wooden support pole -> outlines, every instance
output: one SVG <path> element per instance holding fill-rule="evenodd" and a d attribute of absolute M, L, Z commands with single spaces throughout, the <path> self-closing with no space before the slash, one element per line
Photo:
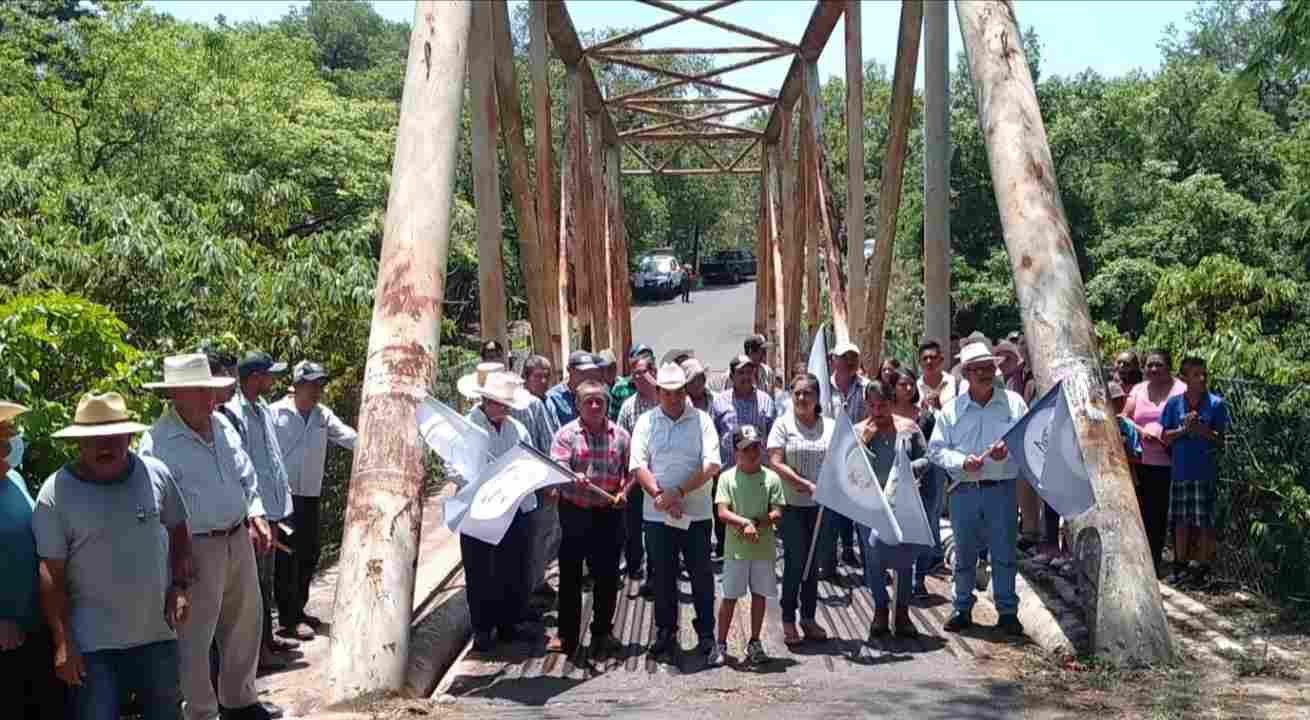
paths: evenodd
<path fill-rule="evenodd" d="M 606 151 L 602 137 L 601 117 L 597 114 L 588 116 L 592 131 L 592 143 L 589 149 L 591 189 L 591 227 L 589 251 L 585 258 L 585 264 L 590 274 L 592 317 L 592 349 L 599 351 L 611 346 L 610 325 L 614 310 L 610 288 L 611 275 L 609 229 L 606 184 Z"/>
<path fill-rule="evenodd" d="M 525 287 L 534 352 L 546 353 L 551 345 L 549 314 L 552 304 L 545 274 L 541 270 L 544 266 L 537 204 L 530 173 L 523 118 L 514 63 L 509 15 L 506 0 L 496 0 L 491 3 L 495 57 L 496 100 L 500 111 L 500 125 L 510 171 L 511 200 L 518 232 L 520 251 L 520 274 Z M 550 202 L 547 195 L 541 202 Z"/>
<path fill-rule="evenodd" d="M 806 81 L 802 95 L 801 134 L 799 140 L 799 184 L 801 188 L 800 218 L 799 223 L 804 241 L 804 264 L 806 337 L 811 337 L 821 323 L 819 256 L 819 236 L 817 224 L 817 176 L 811 171 L 817 162 L 818 150 L 816 139 L 820 132 L 818 121 L 818 79 L 817 62 L 807 62 L 805 69 Z"/>
<path fill-rule="evenodd" d="M 951 150 L 950 109 L 948 3 L 931 2 L 925 6 L 924 29 L 925 102 L 924 121 L 924 239 L 923 262 L 924 284 L 924 337 L 937 340 L 948 353 L 951 330 L 950 293 L 950 256 L 949 178 Z"/>
<path fill-rule="evenodd" d="M 769 297 L 769 269 L 770 245 L 767 226 L 768 220 L 768 210 L 767 205 L 769 196 L 767 190 L 768 179 L 766 172 L 761 172 L 758 194 L 758 202 L 756 224 L 756 241 L 755 254 L 757 261 L 757 267 L 755 289 L 755 306 L 753 328 L 754 334 L 766 334 L 769 323 L 768 305 Z"/>
<path fill-rule="evenodd" d="M 559 224 L 560 210 L 553 155 L 552 114 L 548 68 L 548 41 L 546 9 L 543 3 L 530 3 L 530 53 L 533 99 L 533 114 L 536 198 L 539 221 L 540 254 L 542 273 L 542 285 L 546 306 L 549 331 L 548 344 L 536 350 L 550 358 L 556 373 L 561 371 L 567 356 L 568 308 L 560 265 L 561 250 Z"/>
<path fill-rule="evenodd" d="M 567 67 L 569 96 L 565 114 L 564 149 L 560 175 L 559 265 L 561 293 L 565 299 L 565 313 L 575 318 L 574 329 L 579 343 L 585 336 L 589 323 L 587 295 L 589 290 L 583 286 L 585 275 L 577 271 L 577 262 L 585 248 L 586 207 L 584 194 L 578 189 L 587 186 L 581 174 L 585 166 L 585 128 L 579 72 L 576 67 Z M 574 347 L 572 338 L 567 333 L 562 339 L 562 349 L 566 352 Z M 563 327 L 569 328 L 567 321 Z"/>
<path fill-rule="evenodd" d="M 492 3 L 474 3 L 470 30 L 471 46 L 468 58 L 470 88 L 473 186 L 478 225 L 478 267 L 481 334 L 483 338 L 495 339 L 508 349 L 507 305 L 502 257 L 501 198 L 496 140 L 498 136 L 498 116 L 494 75 L 495 49 L 494 45 Z"/>
<path fill-rule="evenodd" d="M 782 229 L 779 199 L 780 193 L 782 158 L 778 143 L 767 144 L 762 160 L 762 173 L 766 179 L 768 222 L 770 238 L 770 252 L 766 259 L 770 270 L 770 307 L 772 322 L 770 333 L 773 344 L 773 350 L 770 359 L 776 372 L 786 377 L 790 372 L 786 355 L 786 312 L 785 281 L 783 273 L 783 245 L 785 236 Z"/>
<path fill-rule="evenodd" d="M 861 17 L 861 0 L 847 0 L 844 18 L 846 65 L 847 187 L 846 223 L 847 237 L 847 264 L 849 296 L 856 299 L 849 307 L 849 324 L 857 333 L 864 325 L 865 264 L 863 255 L 865 236 L 865 198 L 863 76 Z M 945 13 L 945 1 L 942 6 Z"/>
<path fill-rule="evenodd" d="M 622 371 L 626 372 L 626 359 L 632 343 L 631 320 L 631 288 L 628 269 L 628 253 L 622 188 L 621 159 L 621 147 L 612 145 L 607 148 L 607 171 L 609 202 L 610 234 L 612 246 L 611 257 L 611 289 L 614 299 L 614 312 L 611 329 L 612 347 Z"/>
<path fill-rule="evenodd" d="M 410 640 L 416 559 L 422 518 L 426 450 L 414 428 L 417 407 L 433 379 L 439 342 L 464 79 L 471 4 L 417 0 L 411 35 L 377 280 L 358 426 L 359 433 L 345 514 L 333 623 L 344 630 L 332 638 L 327 669 L 329 699 L 336 703 L 368 692 L 400 690 L 404 681 Z"/>
<path fill-rule="evenodd" d="M 903 170 L 914 99 L 914 86 L 924 6 L 919 0 L 904 0 L 901 7 L 900 29 L 893 78 L 891 114 L 887 148 L 880 188 L 878 232 L 865 297 L 866 324 L 861 342 L 865 366 L 876 368 L 881 360 L 887 301 L 903 179 Z"/>
<path fill-rule="evenodd" d="M 817 254 L 822 257 L 827 277 L 834 335 L 837 342 L 849 341 L 851 337 L 847 296 L 841 268 L 841 259 L 838 254 L 836 229 L 832 221 L 830 197 L 825 179 L 822 137 L 822 116 L 818 102 L 819 84 L 816 62 L 809 74 L 810 89 L 806 93 L 813 99 L 810 103 L 811 120 L 809 141 L 811 145 L 809 165 L 805 170 L 810 179 L 812 210 L 811 225 L 813 236 L 817 241 Z M 815 278 L 813 293 L 817 311 L 819 289 L 818 276 L 818 264 L 818 257 L 810 270 Z M 812 332 L 820 323 L 816 321 L 811 328 Z"/>
<path fill-rule="evenodd" d="M 783 361 L 789 365 L 800 358 L 802 294 L 804 271 L 804 237 L 803 226 L 799 224 L 796 161 L 794 157 L 793 120 L 794 112 L 789 108 L 779 115 L 781 132 L 779 146 L 781 158 L 780 191 L 784 229 L 781 243 L 784 272 L 779 275 L 785 288 L 784 299 L 784 346 Z"/>
<path fill-rule="evenodd" d="M 1093 652 L 1122 664 L 1167 662 L 1173 658 L 1171 636 L 1116 418 L 1108 402 L 1085 291 L 1057 183 L 1054 165 L 1012 4 L 957 0 L 956 10 L 978 107 L 979 128 L 987 147 L 989 164 L 1038 390 L 1062 381 L 1081 451 L 1094 489 L 1097 504 L 1086 514 L 1065 520 L 1070 523 L 1081 584 L 1090 585 L 1088 616 Z"/>

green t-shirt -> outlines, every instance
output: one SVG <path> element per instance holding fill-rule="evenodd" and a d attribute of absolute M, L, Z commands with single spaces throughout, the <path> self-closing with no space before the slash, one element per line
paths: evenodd
<path fill-rule="evenodd" d="M 773 471 L 762 467 L 759 472 L 752 474 L 741 473 L 734 467 L 719 476 L 715 505 L 726 504 L 732 512 L 746 518 L 757 519 L 767 515 L 773 507 L 780 507 L 786 504 L 781 480 Z M 776 557 L 775 530 L 757 526 L 760 540 L 756 543 L 747 542 L 736 528 L 728 528 L 725 547 L 726 557 L 736 560 L 772 560 Z"/>
<path fill-rule="evenodd" d="M 637 393 L 637 388 L 634 381 L 629 377 L 619 377 L 609 393 L 610 397 L 608 412 L 609 416 L 612 421 L 617 421 L 620 410 L 626 400 Z"/>

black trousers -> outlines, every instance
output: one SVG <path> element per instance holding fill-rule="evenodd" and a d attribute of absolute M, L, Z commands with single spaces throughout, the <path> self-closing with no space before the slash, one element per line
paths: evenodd
<path fill-rule="evenodd" d="M 531 530 L 533 523 L 531 515 L 515 512 L 515 516 L 500 544 L 493 545 L 463 534 L 459 536 L 466 581 L 466 590 L 472 625 L 475 632 L 489 632 L 498 628 L 511 628 L 525 617 L 528 598 L 532 584 L 529 577 L 531 568 Z"/>
<path fill-rule="evenodd" d="M 644 533 L 642 513 L 643 509 L 644 493 L 639 484 L 634 484 L 628 494 L 627 508 L 623 511 L 625 528 L 624 555 L 627 573 L 631 574 L 641 568 L 645 559 Z"/>
<path fill-rule="evenodd" d="M 719 520 L 717 510 L 717 505 L 715 505 L 712 517 L 713 524 L 714 544 L 715 553 L 721 557 L 724 552 L 726 537 L 726 526 Z M 717 489 L 718 477 L 712 481 L 712 496 L 717 498 Z"/>
<path fill-rule="evenodd" d="M 288 554 L 280 551 L 276 552 L 274 573 L 275 577 L 274 590 L 280 624 L 284 627 L 292 625 L 303 616 L 309 593 L 309 588 L 319 564 L 321 552 L 320 498 L 316 496 L 305 496 L 293 495 L 293 515 L 290 522 L 294 531 L 288 540 L 284 535 L 280 539 L 295 552 Z"/>
<path fill-rule="evenodd" d="M 1158 569 L 1167 538 L 1170 498 L 1171 468 L 1167 466 L 1159 466 L 1140 464 L 1136 466 L 1137 478 L 1136 493 L 1153 561 Z"/>
<path fill-rule="evenodd" d="M 679 616 L 679 557 L 689 572 L 695 613 L 693 625 L 699 640 L 713 640 L 715 627 L 715 581 L 710 557 L 712 532 L 710 519 L 692 522 L 687 530 L 673 528 L 662 522 L 645 522 L 650 559 L 651 584 L 655 592 L 654 605 L 655 625 L 657 630 L 677 630 Z"/>
<path fill-rule="evenodd" d="M 558 506 L 562 537 L 559 554 L 559 636 L 569 650 L 574 649 L 580 643 L 583 564 L 585 560 L 593 581 L 593 612 L 591 630 L 593 640 L 611 633 L 619 586 L 619 560 L 624 538 L 624 510 L 582 508 L 563 500 Z"/>
<path fill-rule="evenodd" d="M 68 704 L 67 688 L 54 674 L 52 641 L 48 632 L 42 627 L 27 634 L 24 644 L 12 651 L 0 651 L 0 704 L 4 709 L 4 717 L 16 720 L 56 720 L 67 716 Z"/>

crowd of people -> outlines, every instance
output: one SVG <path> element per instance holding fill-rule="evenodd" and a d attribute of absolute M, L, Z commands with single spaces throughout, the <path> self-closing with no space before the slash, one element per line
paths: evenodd
<path fill-rule="evenodd" d="M 133 421 L 122 394 L 88 392 L 78 403 L 70 425 L 52 434 L 75 447 L 75 458 L 45 480 L 33 502 L 21 473 L 24 443 L 18 428 L 25 406 L 0 402 L 0 468 L 8 476 L 0 488 L 0 685 L 15 718 L 117 719 L 129 709 L 147 720 L 261 719 L 280 716 L 281 708 L 259 701 L 255 685 L 257 671 L 285 667 L 302 641 L 312 639 L 324 623 L 306 612 L 309 585 L 319 563 L 319 504 L 328 442 L 353 450 L 357 434 L 320 401 L 329 374 L 320 364 L 303 360 L 295 366 L 287 396 L 270 404 L 266 399 L 288 367 L 254 351 L 240 359 L 213 351 L 165 358 L 162 380 L 145 385 L 170 401 L 152 426 Z"/>

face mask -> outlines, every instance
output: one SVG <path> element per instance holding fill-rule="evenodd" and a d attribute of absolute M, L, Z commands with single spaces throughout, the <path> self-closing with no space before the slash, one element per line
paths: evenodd
<path fill-rule="evenodd" d="M 10 437 L 10 452 L 6 459 L 6 463 L 12 468 L 17 468 L 21 466 L 22 461 L 25 450 L 25 442 L 21 435 Z"/>

